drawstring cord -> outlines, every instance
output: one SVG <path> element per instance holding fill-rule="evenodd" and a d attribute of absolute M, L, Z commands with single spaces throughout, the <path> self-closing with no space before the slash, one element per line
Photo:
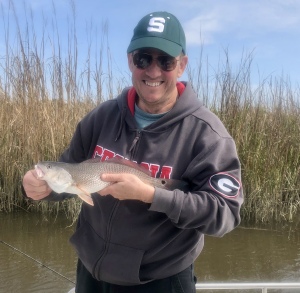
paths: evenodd
<path fill-rule="evenodd" d="M 129 150 L 129 153 L 131 153 L 135 147 L 140 138 L 140 133 L 142 132 L 138 131 L 137 132 L 136 137 L 135 137 Z"/>
<path fill-rule="evenodd" d="M 120 124 L 117 135 L 115 139 L 115 142 L 120 138 L 122 130 L 124 123 L 124 121 L 127 109 L 125 108 L 127 107 L 123 107 L 122 110 L 120 120 Z"/>

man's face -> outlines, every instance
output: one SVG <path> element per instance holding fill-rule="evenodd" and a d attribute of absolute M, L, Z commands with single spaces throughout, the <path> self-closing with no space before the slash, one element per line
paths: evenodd
<path fill-rule="evenodd" d="M 176 102 L 178 94 L 176 86 L 177 80 L 184 72 L 187 62 L 187 56 L 180 56 L 176 57 L 176 62 L 174 70 L 169 71 L 165 71 L 158 66 L 156 58 L 163 55 L 168 55 L 162 51 L 156 49 L 152 49 L 142 49 L 134 52 L 128 55 L 128 59 L 129 67 L 132 73 L 132 83 L 136 90 L 139 97 L 137 104 L 142 110 L 151 113 L 162 113 L 171 109 Z M 135 66 L 133 60 L 133 55 L 138 52 L 139 53 L 145 53 L 152 56 L 152 63 L 144 69 L 140 69 Z"/>

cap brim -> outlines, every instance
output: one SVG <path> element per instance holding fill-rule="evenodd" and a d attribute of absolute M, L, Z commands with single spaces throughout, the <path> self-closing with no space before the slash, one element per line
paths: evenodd
<path fill-rule="evenodd" d="M 131 42 L 127 50 L 127 53 L 130 53 L 136 50 L 143 48 L 153 48 L 158 49 L 166 53 L 171 56 L 175 57 L 179 56 L 182 52 L 182 50 L 183 50 L 181 46 L 175 43 L 165 39 L 154 37 L 144 37 L 146 38 L 141 38 L 133 40 Z"/>

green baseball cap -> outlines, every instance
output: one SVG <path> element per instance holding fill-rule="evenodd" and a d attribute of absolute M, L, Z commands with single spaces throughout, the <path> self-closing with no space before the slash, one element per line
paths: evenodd
<path fill-rule="evenodd" d="M 186 43 L 185 34 L 181 25 L 178 19 L 173 15 L 167 12 L 154 12 L 145 16 L 141 19 L 137 25 L 134 30 L 133 36 L 126 53 L 130 53 L 136 50 L 143 48 L 153 48 L 161 50 L 170 55 L 174 57 L 179 56 L 181 53 L 186 54 Z"/>

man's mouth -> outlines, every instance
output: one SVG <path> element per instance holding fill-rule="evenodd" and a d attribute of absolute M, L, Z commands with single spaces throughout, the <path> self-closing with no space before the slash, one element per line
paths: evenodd
<path fill-rule="evenodd" d="M 163 82 L 150 82 L 145 80 L 144 83 L 148 86 L 152 87 L 156 87 L 160 86 Z"/>

